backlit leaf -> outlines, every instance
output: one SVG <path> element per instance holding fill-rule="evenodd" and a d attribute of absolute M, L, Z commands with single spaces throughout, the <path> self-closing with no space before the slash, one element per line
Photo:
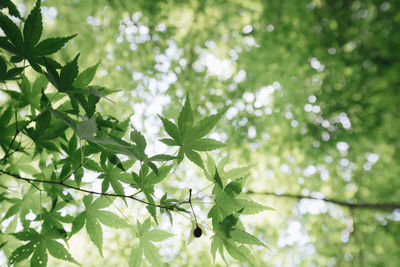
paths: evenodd
<path fill-rule="evenodd" d="M 34 8 L 32 9 L 25 22 L 23 31 L 24 39 L 24 47 L 28 53 L 37 43 L 38 43 L 42 34 L 43 27 L 42 22 L 42 15 L 40 10 L 40 6 L 41 0 L 37 0 Z"/>

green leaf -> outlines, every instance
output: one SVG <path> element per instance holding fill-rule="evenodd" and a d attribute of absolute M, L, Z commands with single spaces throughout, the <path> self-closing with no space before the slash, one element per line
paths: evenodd
<path fill-rule="evenodd" d="M 113 202 L 112 199 L 105 197 L 100 197 L 93 201 L 94 202 L 90 205 L 95 209 L 102 209 L 110 206 L 112 203 Z"/>
<path fill-rule="evenodd" d="M 11 234 L 19 240 L 24 241 L 26 241 L 34 239 L 38 235 L 36 231 L 33 229 L 30 228 L 26 230 L 21 232 Z"/>
<path fill-rule="evenodd" d="M 12 68 L 8 70 L 6 76 L 6 80 L 13 80 L 21 78 L 19 77 L 15 77 L 18 75 L 22 73 L 24 69 L 24 67 L 15 67 L 17 68 Z"/>
<path fill-rule="evenodd" d="M 171 237 L 175 235 L 169 233 L 165 231 L 159 230 L 150 230 L 152 231 L 145 232 L 142 236 L 143 239 L 145 239 L 156 242 L 159 242 Z"/>
<path fill-rule="evenodd" d="M 240 262 L 246 262 L 251 266 L 255 266 L 255 262 L 253 257 L 252 254 L 249 249 L 242 245 L 238 247 L 235 245 L 233 241 L 225 239 L 223 242 L 225 247 L 228 252 L 232 257 Z"/>
<path fill-rule="evenodd" d="M 143 242 L 144 255 L 149 262 L 151 266 L 162 266 L 161 258 L 159 255 L 158 250 L 155 245 L 150 242 Z"/>
<path fill-rule="evenodd" d="M 6 76 L 7 69 L 6 62 L 2 59 L 4 58 L 0 57 L 0 81 L 4 80 Z"/>
<path fill-rule="evenodd" d="M 22 18 L 17 8 L 14 3 L 13 3 L 9 0 L 2 0 L 0 6 L 1 9 L 7 7 L 9 11 L 9 14 L 16 17 L 21 18 Z"/>
<path fill-rule="evenodd" d="M 164 180 L 169 173 L 173 166 L 174 165 L 164 165 L 166 166 L 162 166 L 159 170 L 158 175 L 153 172 L 146 178 L 146 182 L 149 184 L 157 184 Z"/>
<path fill-rule="evenodd" d="M 36 244 L 37 246 L 33 255 L 31 259 L 31 267 L 38 267 L 47 266 L 48 257 L 46 252 L 46 248 L 42 240 Z"/>
<path fill-rule="evenodd" d="M 89 85 L 91 81 L 92 81 L 95 75 L 97 69 L 100 63 L 99 61 L 97 64 L 93 66 L 88 68 L 79 74 L 73 84 L 73 87 L 78 88 L 83 88 Z"/>
<path fill-rule="evenodd" d="M 178 128 L 174 123 L 167 119 L 159 115 L 158 116 L 162 121 L 164 127 L 168 135 L 173 138 L 178 145 L 180 143 L 179 132 Z"/>
<path fill-rule="evenodd" d="M 215 174 L 213 178 L 213 179 L 218 186 L 222 189 L 223 187 L 223 185 L 217 169 L 215 169 Z"/>
<path fill-rule="evenodd" d="M 217 122 L 218 122 L 229 107 L 225 107 L 225 108 L 216 114 L 206 117 L 196 123 L 194 127 L 193 134 L 193 140 L 198 139 L 206 135 L 213 129 Z"/>
<path fill-rule="evenodd" d="M 14 63 L 18 63 L 21 62 L 24 58 L 20 56 L 13 56 L 10 58 L 10 62 Z"/>
<path fill-rule="evenodd" d="M 16 263 L 28 258 L 34 251 L 35 249 L 35 243 L 31 241 L 31 242 L 19 247 L 13 251 L 9 257 L 9 263 L 11 264 Z"/>
<path fill-rule="evenodd" d="M 213 181 L 213 178 L 215 174 L 216 168 L 215 162 L 214 161 L 210 155 L 206 154 L 207 158 L 206 165 L 205 175 L 208 180 Z"/>
<path fill-rule="evenodd" d="M 35 47 L 34 51 L 34 55 L 39 56 L 51 55 L 59 50 L 70 40 L 76 36 L 76 35 L 77 34 L 66 37 L 62 37 L 52 38 L 46 39 L 42 41 Z"/>
<path fill-rule="evenodd" d="M 1 36 L 0 39 L 0 48 L 1 48 L 13 54 L 17 54 L 18 53 L 16 47 L 12 44 L 10 43 L 6 37 Z"/>
<path fill-rule="evenodd" d="M 157 167 L 153 162 L 146 160 L 146 164 L 151 168 L 154 173 L 158 174 L 158 169 Z"/>
<path fill-rule="evenodd" d="M 243 215 L 250 215 L 258 213 L 262 211 L 269 210 L 276 210 L 272 208 L 258 203 L 251 200 L 243 199 L 237 199 L 237 205 L 244 209 L 242 212 Z"/>
<path fill-rule="evenodd" d="M 3 31 L 6 36 L 15 47 L 17 51 L 21 51 L 22 49 L 23 42 L 23 38 L 21 33 L 17 25 L 7 16 L 0 13 L 0 27 Z"/>
<path fill-rule="evenodd" d="M 236 168 L 229 170 L 224 173 L 224 177 L 226 177 L 232 180 L 233 180 L 249 175 L 250 171 L 252 167 L 253 166 L 245 166 L 247 167 L 242 167 Z"/>
<path fill-rule="evenodd" d="M 168 161 L 176 159 L 176 157 L 171 155 L 162 154 L 158 154 L 158 155 L 153 156 L 148 159 L 150 161 Z"/>
<path fill-rule="evenodd" d="M 27 53 L 29 53 L 39 41 L 42 34 L 43 27 L 42 22 L 42 15 L 40 9 L 41 0 L 37 0 L 35 6 L 30 13 L 27 18 L 25 22 L 23 31 L 24 39 L 24 47 Z"/>
<path fill-rule="evenodd" d="M 238 216 L 234 214 L 232 214 L 228 216 L 220 223 L 219 224 L 220 229 L 222 230 L 225 235 L 226 236 L 230 238 L 230 233 L 233 229 L 233 227 L 237 224 L 238 220 Z"/>
<path fill-rule="evenodd" d="M 129 267 L 140 267 L 141 265 L 143 253 L 143 247 L 140 243 L 139 247 L 135 248 L 132 249 L 129 259 Z"/>
<path fill-rule="evenodd" d="M 199 153 L 198 153 L 194 151 L 186 148 L 184 152 L 188 159 L 197 165 L 201 168 L 204 169 L 204 164 L 202 159 Z"/>
<path fill-rule="evenodd" d="M 146 141 L 144 137 L 139 131 L 134 130 L 132 131 L 131 132 L 130 137 L 131 141 L 135 142 L 139 150 L 143 152 L 144 153 L 147 144 Z"/>
<path fill-rule="evenodd" d="M 240 229 L 236 228 L 230 232 L 230 234 L 231 238 L 236 241 L 242 243 L 253 245 L 256 245 L 265 247 L 265 245 L 255 237 L 252 235 Z"/>
<path fill-rule="evenodd" d="M 42 58 L 44 59 L 44 64 L 47 72 L 45 72 L 45 75 L 48 80 L 53 86 L 59 90 L 60 90 L 59 81 L 59 75 L 53 63 L 46 58 Z"/>
<path fill-rule="evenodd" d="M 99 210 L 97 211 L 96 212 L 96 218 L 103 224 L 109 227 L 116 228 L 122 228 L 127 227 L 129 226 L 126 221 L 118 216 L 112 212 L 103 210 Z"/>
<path fill-rule="evenodd" d="M 234 198 L 241 193 L 242 190 L 246 180 L 245 178 L 241 178 L 231 182 L 225 187 L 224 192 L 225 192 L 230 196 L 233 198 Z"/>
<path fill-rule="evenodd" d="M 77 124 L 76 125 L 76 134 L 82 139 L 91 139 L 96 132 L 97 130 L 96 119 L 94 115 L 93 117 L 87 120 L 82 121 Z"/>
<path fill-rule="evenodd" d="M 177 164 L 180 164 L 182 161 L 184 157 L 184 150 L 182 149 L 180 149 L 177 156 Z"/>
<path fill-rule="evenodd" d="M 86 230 L 91 240 L 95 245 L 98 249 L 101 256 L 103 257 L 102 246 L 103 241 L 102 230 L 100 225 L 98 221 L 94 218 L 90 216 L 87 216 L 86 221 Z"/>
<path fill-rule="evenodd" d="M 143 223 L 140 228 L 141 228 L 139 232 L 142 234 L 146 232 L 150 229 L 151 225 L 151 221 L 150 218 L 147 218 Z M 139 220 L 138 222 L 138 226 L 140 224 Z"/>
<path fill-rule="evenodd" d="M 69 261 L 79 265 L 76 261 L 71 255 L 64 247 L 62 244 L 56 241 L 52 240 L 46 240 L 46 246 L 49 253 L 54 257 L 65 261 Z"/>
<path fill-rule="evenodd" d="M 157 225 L 158 223 L 156 211 L 156 207 L 153 205 L 147 205 L 147 207 L 146 207 L 149 212 L 153 218 L 156 223 Z M 150 193 L 148 192 L 144 192 L 147 199 L 149 203 L 154 204 L 155 204 L 154 200 Z"/>
<path fill-rule="evenodd" d="M 179 146 L 179 145 L 175 140 L 168 138 L 162 138 L 164 139 L 159 139 L 159 141 L 169 146 Z"/>
<path fill-rule="evenodd" d="M 59 82 L 61 87 L 65 90 L 72 89 L 71 87 L 73 83 L 79 72 L 78 69 L 78 62 L 79 54 L 77 54 L 73 60 L 65 65 L 62 69 L 61 69 Z"/>
<path fill-rule="evenodd" d="M 185 103 L 179 115 L 178 120 L 178 126 L 180 134 L 180 140 L 185 140 L 186 138 L 187 133 L 189 132 L 192 127 L 194 119 L 192 108 L 191 108 L 189 96 L 186 97 Z"/>
<path fill-rule="evenodd" d="M 214 262 L 215 260 L 217 250 L 222 250 L 223 252 L 223 240 L 218 235 L 214 235 L 212 236 L 211 249 L 211 253 L 213 257 Z"/>
<path fill-rule="evenodd" d="M 36 127 L 36 131 L 39 133 L 41 133 L 45 131 L 49 128 L 51 119 L 51 114 L 48 110 L 40 114 L 37 118 Z M 40 139 L 40 136 L 39 137 Z"/>
<path fill-rule="evenodd" d="M 84 225 L 86 216 L 86 214 L 87 213 L 83 212 L 77 216 L 74 220 L 72 224 L 71 234 L 70 234 L 71 236 L 76 233 L 80 231 Z"/>
<path fill-rule="evenodd" d="M 3 113 L 0 117 L 0 125 L 2 125 L 7 126 L 9 123 L 11 119 L 13 114 L 12 111 L 12 106 L 10 106 L 6 109 L 5 109 Z"/>
<path fill-rule="evenodd" d="M 223 143 L 213 139 L 207 138 L 203 138 L 205 139 L 200 139 L 193 142 L 192 145 L 192 149 L 199 151 L 208 151 L 220 148 L 224 146 L 226 146 L 227 145 Z"/>

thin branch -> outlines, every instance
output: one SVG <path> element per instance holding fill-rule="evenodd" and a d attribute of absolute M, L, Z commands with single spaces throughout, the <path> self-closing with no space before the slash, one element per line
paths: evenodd
<path fill-rule="evenodd" d="M 353 209 L 372 209 L 387 210 L 391 210 L 400 209 L 400 203 L 351 203 L 334 199 L 328 198 L 318 198 L 310 196 L 301 195 L 285 193 L 280 194 L 272 192 L 255 192 L 251 190 L 250 190 L 246 192 L 249 194 L 268 195 L 268 196 L 281 197 L 297 199 L 301 200 L 302 199 L 306 199 L 319 200 L 330 203 L 346 207 Z"/>
<path fill-rule="evenodd" d="M 9 188 L 1 184 L 0 183 L 0 187 L 8 191 L 9 189 Z"/>
<path fill-rule="evenodd" d="M 0 163 L 4 161 L 6 159 L 11 155 L 11 153 L 9 154 L 10 151 L 20 131 L 20 129 L 18 129 L 18 126 L 16 121 L 16 130 L 12 140 L 5 154 L 0 161 Z"/>
<path fill-rule="evenodd" d="M 38 183 L 44 183 L 62 186 L 68 188 L 78 191 L 91 194 L 103 196 L 116 197 L 132 199 L 136 201 L 140 202 L 144 204 L 161 208 L 174 211 L 174 207 L 169 206 L 165 206 L 153 203 L 148 202 L 135 197 L 134 195 L 127 195 L 112 193 L 100 192 L 84 189 L 71 185 L 65 183 L 60 181 L 45 180 L 37 179 L 33 179 L 20 176 L 20 175 L 8 172 L 9 171 L 0 170 L 0 173 L 6 174 L 17 179 L 25 181 L 29 183 L 37 182 Z"/>
<path fill-rule="evenodd" d="M 196 225 L 197 228 L 198 226 L 196 215 L 193 209 L 191 200 L 192 196 L 192 189 L 189 189 L 189 203 L 194 216 L 195 221 Z"/>

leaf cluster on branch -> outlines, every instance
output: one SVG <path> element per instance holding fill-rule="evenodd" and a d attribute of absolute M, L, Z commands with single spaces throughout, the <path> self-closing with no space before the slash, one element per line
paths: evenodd
<path fill-rule="evenodd" d="M 214 258 L 217 250 L 225 261 L 224 248 L 236 260 L 254 265 L 247 245 L 266 246 L 246 231 L 240 219 L 242 215 L 253 214 L 270 208 L 257 203 L 241 194 L 249 171 L 248 167 L 224 171 L 225 161 L 217 165 L 208 154 L 205 163 L 200 153 L 220 148 L 226 144 L 206 137 L 226 111 L 227 107 L 215 114 L 196 121 L 188 96 L 175 124 L 169 119 L 159 115 L 166 132 L 171 137 L 160 140 L 166 145 L 179 147 L 175 155 L 162 154 L 150 155 L 146 153 L 147 142 L 142 133 L 129 126 L 129 119 L 121 121 L 100 112 L 97 106 L 101 99 L 108 101 L 107 95 L 115 92 L 100 85 L 91 85 L 99 63 L 80 72 L 77 54 L 70 62 L 61 63 L 53 58 L 75 35 L 42 39 L 43 27 L 40 0 L 38 0 L 26 19 L 22 18 L 14 4 L 9 0 L 0 4 L 0 27 L 6 36 L 0 37 L 0 87 L 8 98 L 0 107 L 0 148 L 1 205 L 9 208 L 2 218 L 3 222 L 7 220 L 8 225 L 1 233 L 2 247 L 15 249 L 7 255 L 10 265 L 30 258 L 30 266 L 46 266 L 49 256 L 79 264 L 68 251 L 67 244 L 70 238 L 84 228 L 101 255 L 103 255 L 103 226 L 122 228 L 135 232 L 139 239 L 139 246 L 132 249 L 129 266 L 140 266 L 143 256 L 154 266 L 162 265 L 162 261 L 153 242 L 158 242 L 171 237 L 170 233 L 156 229 L 150 230 L 152 225 L 149 217 L 134 225 L 107 209 L 116 198 L 122 198 L 128 206 L 128 199 L 146 206 L 149 214 L 157 225 L 159 213 L 167 213 L 172 222 L 174 213 L 193 213 L 182 206 L 192 201 L 172 199 L 166 192 L 160 200 L 155 197 L 155 186 L 163 182 L 182 161 L 185 157 L 201 168 L 205 176 L 214 187 L 212 194 L 214 203 L 207 216 L 213 220 L 211 229 L 214 233 L 211 245 L 211 251 Z M 74 214 L 63 215 L 63 209 L 73 206 L 82 211 Z M 10 185 L 16 183 L 23 193 L 21 198 L 16 197 Z M 89 171 L 97 174 L 95 181 L 88 183 L 84 177 Z M 23 229 L 15 233 L 15 225 L 20 220 Z M 94 183 L 101 183 L 101 191 L 92 190 Z M 33 219 L 26 219 L 29 212 L 35 214 Z M 126 193 L 127 189 L 136 190 L 133 194 Z M 209 227 L 202 222 L 199 227 Z M 9 16 L 4 12 L 7 7 Z M 21 156 L 27 163 L 21 162 Z"/>

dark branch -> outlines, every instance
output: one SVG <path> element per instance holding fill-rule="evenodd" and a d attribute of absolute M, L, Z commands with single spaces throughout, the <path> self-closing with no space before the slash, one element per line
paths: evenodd
<path fill-rule="evenodd" d="M 39 179 L 34 179 L 23 177 L 17 174 L 11 173 L 7 171 L 0 170 L 0 173 L 2 173 L 10 176 L 19 180 L 22 180 L 27 182 L 33 185 L 33 183 L 43 183 L 56 185 L 61 186 L 72 189 L 78 191 L 91 194 L 103 196 L 116 197 L 132 199 L 136 201 L 140 202 L 144 204 L 157 207 L 162 208 L 173 211 L 175 206 L 165 206 L 145 201 L 134 196 L 137 194 L 131 195 L 127 195 L 112 193 L 100 192 L 83 189 L 72 185 L 67 184 L 62 181 L 43 180 Z M 182 203 L 177 203 L 177 205 L 178 205 Z"/>
<path fill-rule="evenodd" d="M 372 209 L 389 210 L 400 209 L 400 204 L 398 203 L 351 203 L 334 199 L 328 198 L 318 198 L 310 196 L 301 195 L 284 193 L 280 194 L 272 192 L 255 192 L 250 190 L 246 193 L 251 194 L 266 195 L 276 197 L 281 197 L 297 199 L 301 200 L 302 199 L 306 199 L 319 200 L 350 208 L 353 209 Z"/>

